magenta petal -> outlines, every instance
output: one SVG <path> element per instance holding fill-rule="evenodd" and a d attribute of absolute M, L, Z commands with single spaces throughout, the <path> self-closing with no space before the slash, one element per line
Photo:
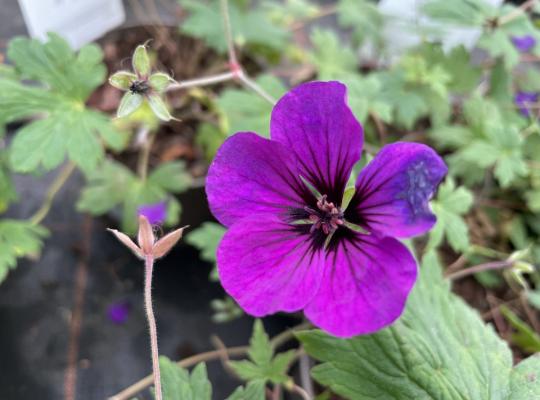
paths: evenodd
<path fill-rule="evenodd" d="M 356 185 L 356 193 L 346 213 L 346 218 L 352 222 L 366 226 L 369 230 L 377 232 L 384 236 L 403 237 L 408 237 L 424 233 L 434 225 L 436 218 L 430 210 L 429 201 L 440 182 L 447 173 L 447 168 L 442 159 L 428 145 L 400 142 L 384 146 L 374 159 L 364 168 L 358 178 Z"/>
<path fill-rule="evenodd" d="M 254 316 L 262 316 L 280 311 L 292 312 L 300 310 L 310 301 L 317 291 L 323 274 L 324 256 L 321 251 L 312 251 L 310 243 L 304 235 L 297 232 L 289 225 L 280 221 L 277 217 L 266 215 L 246 218 L 232 225 L 220 243 L 217 253 L 217 264 L 221 283 L 228 294 L 232 296 L 245 311 Z"/>
<path fill-rule="evenodd" d="M 253 214 L 269 212 L 275 214 L 283 212 L 290 207 L 303 207 L 303 202 L 298 190 L 294 186 L 301 184 L 291 153 L 281 144 L 261 137 L 253 133 L 244 132 L 235 134 L 224 142 L 218 151 L 209 169 L 206 182 L 206 192 L 211 210 L 215 217 L 225 226 L 229 226 L 240 219 Z"/>
<path fill-rule="evenodd" d="M 272 139 L 282 143 L 294 152 L 299 161 L 300 174 L 311 182 L 321 194 L 327 194 L 331 201 L 337 202 L 341 201 L 344 189 L 353 166 L 360 158 L 363 142 L 362 127 L 353 115 L 346 102 L 346 87 L 338 82 L 311 82 L 299 86 L 289 92 L 281 98 L 274 108 L 272 113 L 270 130 Z"/>
<path fill-rule="evenodd" d="M 387 237 L 382 238 L 371 235 L 358 235 L 348 241 L 342 241 L 333 253 L 328 254 L 324 278 L 317 294 L 304 310 L 305 314 L 312 323 L 335 336 L 346 337 L 372 333 L 390 324 L 398 318 L 403 311 L 408 295 L 414 284 L 417 274 L 417 265 L 412 255 L 406 247 L 395 239 Z"/>

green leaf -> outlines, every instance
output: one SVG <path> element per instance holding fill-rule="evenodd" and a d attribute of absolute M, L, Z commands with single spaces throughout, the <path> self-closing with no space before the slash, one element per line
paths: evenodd
<path fill-rule="evenodd" d="M 40 85 L 27 86 L 23 83 L 0 77 L 0 122 L 11 122 L 30 117 L 34 121 L 25 125 L 14 137 L 10 151 L 10 160 L 12 168 L 18 172 L 30 172 L 42 167 L 48 170 L 55 168 L 64 161 L 66 155 L 86 172 L 92 170 L 103 158 L 104 154 L 102 141 L 116 149 L 121 148 L 125 142 L 120 133 L 116 132 L 106 115 L 88 109 L 85 105 L 87 98 L 96 87 L 104 81 L 105 67 L 101 62 L 102 54 L 98 47 L 92 45 L 84 47 L 77 54 L 70 49 L 66 42 L 57 35 L 51 34 L 47 43 L 43 44 L 36 40 L 17 38 L 11 41 L 8 48 L 8 55 L 23 78 L 38 81 Z"/>
<path fill-rule="evenodd" d="M 230 1 L 229 6 L 229 13 L 234 41 L 237 46 L 258 46 L 267 47 L 279 53 L 286 46 L 290 35 L 285 28 L 276 25 L 258 5 L 252 4 L 248 7 L 243 7 L 236 2 Z M 227 52 L 227 46 L 225 36 L 223 32 L 223 25 L 219 2 L 215 0 L 206 1 L 194 0 L 179 0 L 180 5 L 190 13 L 180 26 L 180 30 L 189 35 L 203 39 L 209 46 L 222 53 Z"/>
<path fill-rule="evenodd" d="M 163 399 L 168 400 L 211 400 L 212 396 L 212 387 L 207 375 L 207 371 L 204 363 L 200 363 L 195 367 L 190 375 L 188 371 L 179 366 L 164 356 L 160 356 L 159 361 L 161 372 L 161 382 L 163 395 Z"/>
<path fill-rule="evenodd" d="M 449 77 L 447 85 L 449 91 L 461 94 L 467 94 L 474 90 L 480 82 L 482 74 L 482 69 L 477 65 L 472 63 L 470 54 L 464 46 L 459 46 L 454 48 L 448 53 L 445 52 L 440 44 L 428 43 L 424 43 L 416 50 L 421 57 L 425 59 L 427 66 L 443 68 Z M 437 77 L 431 77 L 432 81 Z"/>
<path fill-rule="evenodd" d="M 185 237 L 185 241 L 189 244 L 195 247 L 201 251 L 200 257 L 205 261 L 215 263 L 216 261 L 216 253 L 218 245 L 226 231 L 226 229 L 220 224 L 212 222 L 204 222 L 200 227 L 190 231 Z"/>
<path fill-rule="evenodd" d="M 40 252 L 43 245 L 42 241 L 48 235 L 48 231 L 44 228 L 38 225 L 34 225 L 29 222 L 9 219 L 4 219 L 0 221 L 0 283 L 3 282 L 7 275 L 9 270 L 16 267 L 17 259 L 23 257 L 35 257 Z"/>
<path fill-rule="evenodd" d="M 133 69 L 138 76 L 142 78 L 146 77 L 149 75 L 151 68 L 149 57 L 145 45 L 138 45 L 133 54 L 132 63 Z"/>
<path fill-rule="evenodd" d="M 135 112 L 142 104 L 145 98 L 141 94 L 129 92 L 126 92 L 123 96 L 118 107 L 117 112 L 117 117 L 120 118 L 126 117 Z"/>
<path fill-rule="evenodd" d="M 443 280 L 436 254 L 430 251 L 424 258 L 419 279 L 410 296 L 404 313 L 399 320 L 390 327 L 371 335 L 361 336 L 345 340 L 332 337 L 319 330 L 297 333 L 308 354 L 323 362 L 312 369 L 312 376 L 320 383 L 343 397 L 351 399 L 425 399 L 526 400 L 532 397 L 523 397 L 522 391 L 516 387 L 514 379 L 522 379 L 522 370 L 519 366 L 512 370 L 512 355 L 504 341 L 498 337 L 491 326 L 485 325 L 479 315 L 457 296 L 450 292 L 448 283 Z M 536 380 L 528 384 L 528 393 L 536 393 L 540 381 Z"/>
<path fill-rule="evenodd" d="M 450 2 L 443 0 L 431 0 L 424 3 L 421 9 L 424 14 L 435 20 L 448 23 L 459 26 L 482 27 L 487 19 L 496 15 L 496 9 L 490 4 L 482 0 L 454 0 Z"/>
<path fill-rule="evenodd" d="M 288 368 L 295 354 L 294 350 L 289 351 L 277 354 L 274 358 L 274 351 L 265 332 L 261 320 L 255 320 L 253 332 L 250 342 L 250 348 L 248 352 L 250 360 L 234 361 L 228 362 L 231 367 L 242 379 L 250 381 L 270 381 L 276 384 L 282 384 L 291 379 L 287 375 Z"/>
<path fill-rule="evenodd" d="M 165 225 L 176 225 L 181 209 L 179 203 L 174 199 L 170 197 L 169 193 L 176 193 L 182 191 L 186 188 L 186 179 L 182 163 L 176 162 L 168 163 L 158 167 L 150 174 L 147 180 L 143 181 L 123 165 L 112 161 L 107 161 L 99 168 L 89 173 L 87 184 L 82 191 L 77 206 L 77 210 L 88 212 L 94 215 L 101 215 L 118 207 L 122 214 L 122 231 L 128 234 L 136 233 L 137 226 L 137 210 L 141 205 L 155 203 L 161 201 L 168 201 L 168 207 L 174 214 L 168 216 Z M 165 179 L 166 173 L 171 173 L 170 180 Z"/>
<path fill-rule="evenodd" d="M 365 124 L 370 113 L 374 114 L 384 122 L 392 122 L 392 107 L 380 97 L 380 92 L 382 88 L 382 83 L 378 77 L 372 74 L 366 77 L 356 75 L 340 79 L 347 87 L 348 102 L 351 109 L 358 120 Z"/>
<path fill-rule="evenodd" d="M 486 50 L 493 58 L 502 57 L 505 67 L 509 70 L 516 66 L 519 62 L 520 53 L 513 44 L 509 36 L 504 32 L 500 30 L 495 30 L 494 32 L 484 33 L 480 38 L 477 44 L 478 47 Z"/>
<path fill-rule="evenodd" d="M 0 213 L 4 212 L 8 208 L 9 204 L 17 199 L 17 194 L 11 175 L 8 165 L 7 155 L 6 151 L 0 151 Z"/>
<path fill-rule="evenodd" d="M 191 185 L 192 180 L 191 176 L 187 170 L 184 161 L 174 161 L 172 162 L 164 163 L 155 168 L 149 175 L 148 179 L 151 184 L 158 186 L 167 191 L 173 193 L 180 193 L 186 191 Z"/>
<path fill-rule="evenodd" d="M 95 88 L 104 82 L 106 69 L 102 62 L 103 54 L 97 45 L 86 45 L 77 54 L 71 50 L 67 42 L 55 33 L 49 33 L 47 42 L 43 44 L 39 40 L 17 37 L 10 41 L 7 53 L 9 59 L 15 64 L 16 68 L 24 78 L 46 83 L 51 88 L 51 92 L 60 93 L 73 100 L 85 101 Z"/>
<path fill-rule="evenodd" d="M 436 142 L 437 146 L 443 149 L 454 149 L 466 146 L 471 142 L 473 135 L 469 128 L 459 125 L 446 125 L 435 127 L 429 131 L 430 137 Z"/>
<path fill-rule="evenodd" d="M 538 289 L 534 291 L 528 291 L 527 294 L 527 298 L 530 304 L 537 309 L 540 310 L 540 289 Z"/>
<path fill-rule="evenodd" d="M 516 332 L 512 334 L 511 339 L 513 343 L 525 351 L 532 353 L 540 352 L 540 336 L 527 324 L 522 320 L 506 306 L 502 305 L 500 309 L 502 314 L 516 331 Z"/>
<path fill-rule="evenodd" d="M 264 381 L 260 380 L 261 381 L 255 381 L 249 382 L 245 387 L 239 386 L 226 400 L 265 400 L 265 385 Z"/>
<path fill-rule="evenodd" d="M 147 99 L 151 109 L 158 118 L 163 121 L 169 121 L 173 118 L 169 112 L 167 106 L 158 93 L 148 94 Z"/>
<path fill-rule="evenodd" d="M 208 123 L 201 123 L 198 128 L 195 140 L 197 145 L 201 147 L 204 152 L 206 160 L 210 162 L 212 161 L 218 149 L 227 137 L 219 129 L 219 128 L 212 124 Z"/>
<path fill-rule="evenodd" d="M 317 28 L 312 31 L 311 38 L 314 48 L 311 57 L 311 61 L 315 66 L 318 72 L 318 78 L 322 80 L 340 79 L 355 72 L 357 68 L 357 57 L 351 49 L 339 39 L 335 32 L 330 30 Z"/>
<path fill-rule="evenodd" d="M 510 400 L 520 400 L 540 398 L 540 379 L 539 375 L 540 367 L 540 356 L 536 354 L 525 359 L 515 366 L 512 371 L 510 376 L 511 392 Z"/>
<path fill-rule="evenodd" d="M 436 200 L 432 201 L 432 208 L 437 218 L 436 226 L 430 232 L 427 248 L 432 249 L 440 245 L 444 237 L 446 237 L 451 247 L 457 251 L 463 251 L 467 249 L 469 245 L 468 227 L 462 217 L 471 208 L 473 201 L 473 195 L 469 190 L 464 187 L 456 187 L 455 183 L 451 178 L 447 178 L 445 182 L 439 187 L 439 191 Z"/>
<path fill-rule="evenodd" d="M 381 32 L 383 31 L 384 18 L 374 2 L 367 0 L 339 0 L 337 6 L 337 11 L 338 23 L 343 27 L 352 29 L 353 33 L 353 37 L 355 44 L 360 45 L 366 41 L 370 40 L 378 44 L 382 42 Z"/>
<path fill-rule="evenodd" d="M 221 112 L 223 120 L 228 136 L 240 131 L 249 131 L 256 132 L 262 136 L 269 137 L 269 133 L 270 117 L 273 105 L 250 90 L 248 89 L 226 89 L 222 93 L 217 101 L 217 105 Z M 286 89 L 282 83 L 275 77 L 268 75 L 261 75 L 255 81 L 274 98 L 279 98 L 285 93 Z"/>

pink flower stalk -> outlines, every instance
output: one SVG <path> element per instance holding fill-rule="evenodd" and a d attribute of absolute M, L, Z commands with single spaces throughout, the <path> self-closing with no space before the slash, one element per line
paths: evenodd
<path fill-rule="evenodd" d="M 360 160 L 363 142 L 363 130 L 346 103 L 346 87 L 338 82 L 311 82 L 299 86 L 282 97 L 273 109 L 270 128 L 271 140 L 250 132 L 240 132 L 225 140 L 208 171 L 206 190 L 211 210 L 218 220 L 229 228 L 217 250 L 217 262 L 222 285 L 247 313 L 259 317 L 281 311 L 292 312 L 302 310 L 313 324 L 336 336 L 343 337 L 372 333 L 390 324 L 400 316 L 417 276 L 417 263 L 409 250 L 397 240 L 425 233 L 437 222 L 427 203 L 448 170 L 441 158 L 427 145 L 411 143 L 396 143 L 384 146 L 378 154 L 361 172 L 356 181 L 355 192 L 348 205 L 343 203 L 345 189 L 354 164 Z"/>
<path fill-rule="evenodd" d="M 154 261 L 168 253 L 179 240 L 182 236 L 185 227 L 176 230 L 168 234 L 156 241 L 151 225 L 146 216 L 140 214 L 139 219 L 138 244 L 136 244 L 125 234 L 113 229 L 107 229 L 111 232 L 138 257 L 145 260 L 145 284 L 144 292 L 145 306 L 150 333 L 153 371 L 156 400 L 162 400 L 161 377 L 159 365 L 159 354 L 157 340 L 157 329 L 152 304 L 152 297 L 151 292 Z"/>

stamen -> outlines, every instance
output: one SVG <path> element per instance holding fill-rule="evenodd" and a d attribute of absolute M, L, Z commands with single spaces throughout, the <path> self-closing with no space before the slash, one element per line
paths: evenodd
<path fill-rule="evenodd" d="M 334 203 L 327 201 L 327 195 L 322 195 L 316 203 L 318 210 L 314 210 L 313 208 L 307 206 L 303 209 L 310 214 L 308 218 L 313 224 L 310 229 L 310 234 L 317 230 L 321 229 L 325 235 L 333 234 L 338 228 L 340 226 L 344 224 L 344 218 L 343 213 L 339 207 L 336 207 Z"/>

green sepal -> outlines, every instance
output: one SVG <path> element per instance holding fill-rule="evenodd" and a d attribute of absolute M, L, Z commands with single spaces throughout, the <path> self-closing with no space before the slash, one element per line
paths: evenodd
<path fill-rule="evenodd" d="M 109 77 L 109 83 L 116 88 L 123 90 L 128 90 L 133 82 L 137 79 L 136 75 L 130 72 L 126 71 L 118 71 Z"/>
<path fill-rule="evenodd" d="M 156 72 L 158 73 L 155 73 L 150 76 L 148 81 L 150 85 L 155 91 L 160 92 L 164 91 L 174 80 L 167 74 L 160 72 Z"/>
<path fill-rule="evenodd" d="M 134 52 L 132 61 L 133 69 L 138 76 L 143 78 L 148 76 L 150 72 L 150 62 L 148 54 L 145 45 L 139 45 Z"/>
<path fill-rule="evenodd" d="M 122 98 L 117 111 L 117 117 L 120 118 L 125 117 L 131 114 L 139 108 L 143 102 L 143 96 L 135 93 L 127 92 Z"/>

